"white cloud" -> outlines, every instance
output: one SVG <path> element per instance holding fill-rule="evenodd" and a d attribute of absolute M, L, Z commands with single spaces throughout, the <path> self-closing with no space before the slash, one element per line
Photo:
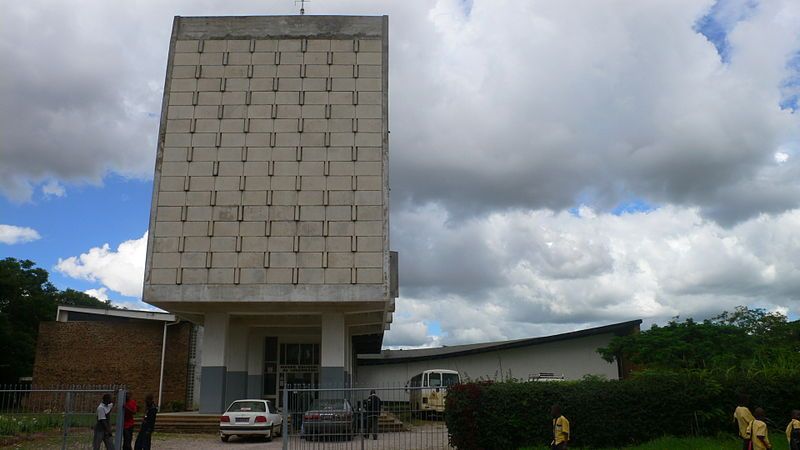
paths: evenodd
<path fill-rule="evenodd" d="M 89 289 L 84 291 L 84 293 L 89 295 L 99 300 L 104 301 L 108 301 L 109 299 L 108 292 L 108 288 L 103 287 L 96 289 Z"/>
<path fill-rule="evenodd" d="M 800 244 L 795 233 L 800 227 L 800 210 L 756 217 L 727 229 L 703 217 L 696 208 L 664 207 L 648 213 L 617 215 L 602 213 L 575 215 L 545 211 L 518 211 L 494 214 L 453 224 L 445 209 L 433 204 L 418 208 L 393 214 L 393 247 L 400 250 L 400 275 L 401 291 L 395 323 L 385 339 L 392 345 L 425 343 L 427 333 L 422 322 L 428 320 L 441 321 L 442 343 L 451 344 L 507 339 L 572 330 L 576 328 L 638 318 L 664 320 L 675 315 L 705 317 L 741 304 L 800 314 Z"/>
<path fill-rule="evenodd" d="M 777 212 L 798 207 L 800 200 L 800 163 L 790 160 L 774 168 L 774 149 L 800 140 L 800 124 L 789 109 L 780 109 L 782 89 L 797 74 L 789 60 L 800 47 L 800 3 L 790 0 L 758 3 L 730 0 L 714 9 L 715 19 L 725 27 L 730 53 L 726 64 L 706 37 L 696 31 L 696 24 L 718 2 L 711 0 L 589 2 L 576 9 L 569 2 L 492 0 L 474 0 L 468 9 L 461 0 L 383 2 L 354 0 L 339 3 L 321 2 L 309 7 L 310 14 L 388 14 L 390 18 L 392 160 L 393 198 L 438 202 L 459 216 L 508 208 L 569 209 L 579 200 L 605 211 L 631 195 L 657 203 L 699 207 L 705 216 L 731 223 L 765 212 Z M 274 2 L 255 7 L 250 0 L 219 2 L 178 0 L 125 3 L 88 0 L 78 9 L 62 4 L 35 0 L 6 7 L 7 25 L 0 32 L 0 56 L 7 61 L 5 107 L 0 110 L 6 146 L 1 147 L 0 189 L 9 196 L 25 200 L 32 184 L 51 178 L 97 181 L 110 171 L 138 177 L 151 176 L 170 24 L 173 15 L 258 14 L 297 13 L 291 2 Z M 27 29 L 50 30 L 31 37 Z"/>
<path fill-rule="evenodd" d="M 40 239 L 41 237 L 36 230 L 28 227 L 22 227 L 11 225 L 0 224 L 0 243 L 12 245 L 11 244 L 25 243 Z"/>
<path fill-rule="evenodd" d="M 401 252 L 401 298 L 392 332 L 385 337 L 390 344 L 428 345 L 434 342 L 423 321 L 440 319 L 444 343 L 460 343 L 544 334 L 634 317 L 707 314 L 742 303 L 799 312 L 800 282 L 796 233 L 800 203 L 800 160 L 794 157 L 800 137 L 798 115 L 780 107 L 788 81 L 799 75 L 789 60 L 800 48 L 800 3 L 794 0 L 763 2 L 703 0 L 584 2 L 579 9 L 569 2 L 473 0 L 469 9 L 462 0 L 412 0 L 388 2 L 355 0 L 310 3 L 308 13 L 388 14 L 390 18 L 392 246 Z M 168 40 L 173 15 L 288 14 L 296 12 L 291 2 L 154 0 L 131 3 L 86 0 L 79 9 L 65 2 L 32 1 L 9 3 L 0 36 L 0 56 L 6 65 L 0 88 L 4 102 L 0 109 L 0 193 L 24 201 L 36 186 L 47 181 L 98 182 L 110 172 L 146 179 L 152 172 Z M 111 292 L 139 296 L 144 262 L 144 238 L 111 249 L 108 245 L 59 261 L 59 270 L 76 278 L 96 280 Z M 729 48 L 726 63 L 694 25 L 716 4 L 715 19 L 726 29 Z M 662 207 L 648 214 L 609 215 L 606 211 L 634 197 Z M 577 217 L 561 211 L 581 204 Z"/>
<path fill-rule="evenodd" d="M 781 151 L 777 151 L 779 152 L 775 152 L 774 157 L 775 161 L 779 163 L 784 163 L 788 161 L 789 159 L 789 154 Z"/>
<path fill-rule="evenodd" d="M 57 260 L 56 270 L 68 276 L 79 279 L 99 282 L 104 286 L 100 290 L 105 288 L 125 296 L 140 297 L 142 292 L 147 238 L 147 232 L 141 238 L 121 242 L 115 252 L 107 243 L 99 247 L 95 247 L 80 255 Z M 107 291 L 103 291 L 103 295 L 107 295 Z"/>
<path fill-rule="evenodd" d="M 57 197 L 63 197 L 66 195 L 66 191 L 63 185 L 61 185 L 57 180 L 51 180 L 45 184 L 41 188 L 43 193 L 46 197 L 50 196 Z"/>

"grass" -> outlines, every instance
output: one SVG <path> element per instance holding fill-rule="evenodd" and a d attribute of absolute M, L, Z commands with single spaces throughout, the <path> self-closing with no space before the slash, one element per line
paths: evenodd
<path fill-rule="evenodd" d="M 41 413 L 39 414 L 4 414 L 0 415 L 0 436 L 13 436 L 21 434 L 34 433 L 64 426 L 64 415 L 61 413 Z M 94 415 L 78 414 L 71 414 L 69 418 L 69 427 L 75 427 L 90 426 L 94 424 Z"/>
<path fill-rule="evenodd" d="M 665 437 L 644 444 L 628 447 L 622 447 L 622 449 L 629 450 L 736 450 L 741 450 L 741 441 L 730 437 L 723 437 L 711 438 L 707 437 L 697 438 L 687 438 Z M 787 450 L 788 446 L 784 434 L 774 430 L 770 430 L 770 439 L 774 450 Z M 539 446 L 537 447 L 529 447 L 519 450 L 549 450 L 549 446 Z M 598 450 L 619 450 L 619 447 Z M 569 447 L 572 449 L 581 447 Z"/>

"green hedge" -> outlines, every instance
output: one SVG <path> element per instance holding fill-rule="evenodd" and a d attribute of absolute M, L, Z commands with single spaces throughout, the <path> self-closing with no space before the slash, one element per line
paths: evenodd
<path fill-rule="evenodd" d="M 629 380 L 615 381 L 592 379 L 575 382 L 536 382 L 468 383 L 455 386 L 448 391 L 445 415 L 451 444 L 461 450 L 486 449 L 512 449 L 550 442 L 552 431 L 549 410 L 552 404 L 560 404 L 566 417 L 570 420 L 573 446 L 619 447 L 641 443 L 664 436 L 713 435 L 736 432 L 731 420 L 738 392 L 748 392 L 754 406 L 762 406 L 776 426 L 781 429 L 787 424 L 790 410 L 800 408 L 800 372 L 773 376 L 757 375 L 740 376 L 693 373 L 659 373 L 655 374 L 641 374 Z"/>

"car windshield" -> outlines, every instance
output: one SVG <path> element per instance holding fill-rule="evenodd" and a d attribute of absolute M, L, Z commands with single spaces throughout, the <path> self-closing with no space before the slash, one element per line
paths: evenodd
<path fill-rule="evenodd" d="M 339 411 L 344 410 L 349 410 L 346 400 L 340 399 L 316 399 L 311 405 L 310 410 L 335 410 Z"/>
<path fill-rule="evenodd" d="M 266 403 L 258 401 L 236 401 L 228 408 L 227 412 L 266 412 Z"/>

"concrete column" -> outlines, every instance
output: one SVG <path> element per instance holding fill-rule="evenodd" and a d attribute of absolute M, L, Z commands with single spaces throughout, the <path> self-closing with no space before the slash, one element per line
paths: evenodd
<path fill-rule="evenodd" d="M 227 363 L 225 397 L 226 406 L 232 402 L 239 399 L 243 399 L 247 397 L 247 359 L 248 353 L 247 349 L 249 328 L 245 326 L 239 325 L 233 322 L 229 328 L 228 334 L 227 351 Z"/>
<path fill-rule="evenodd" d="M 352 385 L 353 362 L 352 353 L 352 339 L 349 331 L 347 329 L 345 339 L 345 370 L 344 374 L 345 378 L 345 383 L 348 385 Z"/>
<path fill-rule="evenodd" d="M 346 341 L 347 332 L 345 324 L 345 318 L 343 313 L 323 313 L 321 323 L 321 351 L 320 384 L 324 386 L 342 386 L 345 381 Z"/>
<path fill-rule="evenodd" d="M 221 413 L 225 408 L 226 364 L 226 357 L 229 321 L 228 313 L 210 313 L 205 315 L 202 354 L 200 401 L 200 413 Z"/>
<path fill-rule="evenodd" d="M 249 334 L 248 343 L 247 372 L 247 398 L 261 398 L 263 391 L 264 350 L 264 346 L 265 336 L 261 333 L 253 331 Z"/>

